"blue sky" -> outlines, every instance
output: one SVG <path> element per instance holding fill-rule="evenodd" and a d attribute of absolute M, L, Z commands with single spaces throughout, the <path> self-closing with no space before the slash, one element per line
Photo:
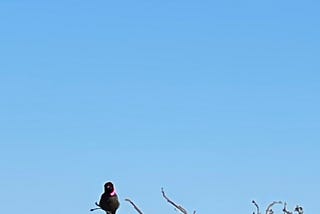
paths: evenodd
<path fill-rule="evenodd" d="M 319 3 L 315 1 L 161 1 L 33 1 L 2 1 L 0 3 L 0 160 L 1 207 L 3 213 L 30 213 L 37 214 L 88 213 L 100 196 L 105 181 L 113 180 L 122 204 L 117 214 L 136 213 L 124 199 L 131 198 L 146 213 L 176 213 L 162 198 L 159 190 L 164 187 L 168 195 L 191 212 L 195 209 L 199 213 L 252 213 L 254 208 L 250 201 L 255 198 L 263 210 L 272 200 L 285 200 L 291 209 L 297 204 L 303 205 L 307 213 L 316 213 L 320 189 L 319 154 L 320 103 L 319 22 Z"/>

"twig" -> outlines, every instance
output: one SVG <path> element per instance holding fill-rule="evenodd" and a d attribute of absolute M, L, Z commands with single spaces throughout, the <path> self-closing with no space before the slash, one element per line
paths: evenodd
<path fill-rule="evenodd" d="M 94 210 L 102 209 L 98 203 L 96 202 L 95 201 L 95 205 L 99 207 L 90 209 L 90 211 L 96 211 Z"/>
<path fill-rule="evenodd" d="M 283 210 L 284 214 L 292 214 L 292 212 L 289 212 L 286 207 L 287 205 L 286 201 L 284 204 L 284 206 Z"/>
<path fill-rule="evenodd" d="M 163 196 L 167 201 L 167 202 L 171 204 L 181 212 L 184 214 L 188 214 L 186 210 L 181 206 L 176 204 L 176 203 L 171 200 L 166 196 L 164 191 L 162 187 L 161 190 Z M 195 214 L 195 211 L 194 212 Z"/>
<path fill-rule="evenodd" d="M 139 214 L 143 214 L 143 212 L 133 203 L 135 202 L 133 202 L 129 199 L 125 199 L 125 201 L 128 201 L 134 208 Z"/>
<path fill-rule="evenodd" d="M 260 214 L 260 210 L 258 205 L 253 199 L 252 202 L 256 207 L 257 211 L 257 214 Z"/>
<path fill-rule="evenodd" d="M 271 207 L 275 205 L 276 204 L 282 204 L 282 202 L 280 201 L 276 202 L 278 201 L 275 201 L 273 202 L 268 206 L 266 210 L 266 214 L 269 214 L 271 210 Z"/>
<path fill-rule="evenodd" d="M 303 213 L 303 208 L 302 207 L 297 205 L 294 211 L 298 212 L 298 214 L 303 214 L 304 212 Z"/>

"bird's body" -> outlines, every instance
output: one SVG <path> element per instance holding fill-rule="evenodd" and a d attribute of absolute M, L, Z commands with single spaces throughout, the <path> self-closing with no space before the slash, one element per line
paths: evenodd
<path fill-rule="evenodd" d="M 116 210 L 117 210 L 120 204 L 116 193 L 113 185 L 111 182 L 107 182 L 104 186 L 104 192 L 101 196 L 99 203 L 99 206 L 108 214 L 116 214 Z"/>

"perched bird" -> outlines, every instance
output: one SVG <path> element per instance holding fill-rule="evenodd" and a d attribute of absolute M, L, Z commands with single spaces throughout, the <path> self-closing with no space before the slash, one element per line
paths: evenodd
<path fill-rule="evenodd" d="M 98 206 L 105 211 L 106 211 L 106 214 L 116 214 L 116 210 L 117 210 L 120 204 L 118 198 L 117 194 L 116 194 L 114 186 L 111 182 L 107 182 L 104 186 L 104 192 L 101 196 Z"/>

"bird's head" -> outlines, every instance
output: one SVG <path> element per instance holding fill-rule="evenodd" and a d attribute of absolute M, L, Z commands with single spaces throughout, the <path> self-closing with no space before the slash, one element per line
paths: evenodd
<path fill-rule="evenodd" d="M 106 184 L 105 182 L 104 188 L 105 192 L 110 194 L 111 195 L 115 194 L 114 186 L 112 182 L 107 182 Z"/>

